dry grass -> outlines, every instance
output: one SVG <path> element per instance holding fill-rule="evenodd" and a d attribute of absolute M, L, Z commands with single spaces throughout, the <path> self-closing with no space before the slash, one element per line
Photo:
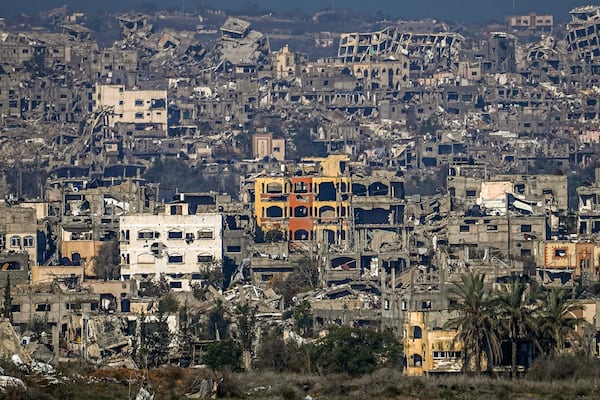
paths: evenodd
<path fill-rule="evenodd" d="M 513 381 L 503 378 L 462 375 L 418 377 L 406 377 L 397 369 L 384 369 L 356 378 L 343 374 L 330 375 L 277 373 L 265 371 L 252 371 L 240 373 L 217 373 L 203 369 L 161 368 L 149 371 L 145 376 L 139 371 L 123 369 L 94 371 L 89 377 L 73 378 L 52 387 L 36 387 L 35 382 L 26 381 L 29 388 L 28 393 L 21 396 L 14 393 L 0 394 L 0 399 L 91 399 L 127 399 L 142 381 L 155 393 L 157 399 L 166 400 L 184 399 L 186 393 L 192 393 L 198 390 L 200 382 L 204 379 L 220 379 L 219 397 L 231 399 L 278 400 L 302 400 L 309 395 L 314 399 L 341 400 L 384 399 L 405 400 L 417 398 L 431 400 L 441 399 L 470 400 L 480 399 L 517 400 L 545 399 L 552 400 L 574 399 L 583 400 L 600 398 L 600 371 L 589 371 L 585 377 L 581 378 L 570 373 L 568 377 L 561 379 L 552 378 L 552 374 L 560 372 L 560 366 L 572 368 L 570 363 L 555 359 L 546 361 L 533 369 L 533 374 Z M 550 373 L 542 380 L 538 375 L 545 367 Z"/>
<path fill-rule="evenodd" d="M 524 379 L 512 380 L 482 376 L 455 375 L 451 376 L 409 377 L 403 376 L 400 371 L 383 369 L 359 378 L 353 378 L 343 375 L 329 376 L 307 375 L 298 375 L 252 372 L 238 374 L 230 377 L 241 393 L 231 398 L 248 398 L 260 400 L 294 399 L 302 399 L 309 395 L 314 399 L 347 400 L 371 399 L 375 400 L 384 399 L 406 400 L 415 398 L 432 400 L 439 399 L 474 400 L 484 399 L 513 400 L 550 399 L 548 400 L 574 399 L 583 400 L 600 398 L 600 383 L 593 379 L 556 381 L 552 382 L 535 381 Z"/>

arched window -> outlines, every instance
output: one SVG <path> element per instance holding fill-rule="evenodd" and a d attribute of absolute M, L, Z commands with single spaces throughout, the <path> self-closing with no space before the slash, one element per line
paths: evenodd
<path fill-rule="evenodd" d="M 413 338 L 416 339 L 421 339 L 422 337 L 422 329 L 418 326 L 413 326 Z"/>
<path fill-rule="evenodd" d="M 326 218 L 335 218 L 336 216 L 335 210 L 333 207 L 329 206 L 324 206 L 319 208 L 319 217 Z"/>
<path fill-rule="evenodd" d="M 32 236 L 27 236 L 23 238 L 23 241 L 24 247 L 28 247 L 30 248 L 35 246 L 35 238 Z"/>
<path fill-rule="evenodd" d="M 415 354 L 411 356 L 412 366 L 417 367 L 421 367 L 423 362 L 422 357 L 420 354 Z"/>
<path fill-rule="evenodd" d="M 352 186 L 352 191 L 353 195 L 358 196 L 366 196 L 367 194 L 367 188 L 365 185 L 357 183 L 353 183 Z"/>
<path fill-rule="evenodd" d="M 305 206 L 299 206 L 295 208 L 294 209 L 294 217 L 307 217 L 308 215 L 308 208 Z"/>
<path fill-rule="evenodd" d="M 388 193 L 388 186 L 380 182 L 374 182 L 374 183 L 370 185 L 368 189 L 369 195 L 370 196 L 387 195 Z"/>
<path fill-rule="evenodd" d="M 168 263 L 171 264 L 182 264 L 183 262 L 183 255 L 179 254 L 170 254 L 168 257 Z"/>
<path fill-rule="evenodd" d="M 269 207 L 268 207 L 266 211 L 266 214 L 268 218 L 280 218 L 284 215 L 283 214 L 281 207 L 273 206 Z"/>
<path fill-rule="evenodd" d="M 294 232 L 294 240 L 309 240 L 309 235 L 308 231 L 304 230 L 298 230 Z"/>
<path fill-rule="evenodd" d="M 197 258 L 197 262 L 200 263 L 209 263 L 213 261 L 213 256 L 210 254 L 204 253 L 202 254 L 198 254 Z"/>
<path fill-rule="evenodd" d="M 329 244 L 335 243 L 335 233 L 333 230 L 327 229 L 325 229 L 321 232 L 323 232 L 323 240 Z"/>

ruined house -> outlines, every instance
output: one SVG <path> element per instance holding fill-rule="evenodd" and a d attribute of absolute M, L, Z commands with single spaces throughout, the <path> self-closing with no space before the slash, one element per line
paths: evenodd
<path fill-rule="evenodd" d="M 98 85 L 95 89 L 95 100 L 94 111 L 105 110 L 111 110 L 108 114 L 108 126 L 113 127 L 118 123 L 129 123 L 142 124 L 146 126 L 151 126 L 155 129 L 166 133 L 167 129 L 167 94 L 166 90 L 132 90 L 126 89 L 124 85 Z"/>
<path fill-rule="evenodd" d="M 600 169 L 595 169 L 595 180 L 590 186 L 581 186 L 577 188 L 578 202 L 578 227 L 577 231 L 579 235 L 588 238 L 594 238 L 600 231 L 600 206 Z"/>
<path fill-rule="evenodd" d="M 457 330 L 444 329 L 444 325 L 453 315 L 448 312 L 421 312 L 417 311 L 408 313 L 404 323 L 404 352 L 407 360 L 405 373 L 409 376 L 417 376 L 439 374 L 459 373 L 463 371 L 464 345 L 457 337 Z"/>
<path fill-rule="evenodd" d="M 232 17 L 229 17 L 220 28 L 222 35 L 211 52 L 210 58 L 215 60 L 215 70 L 230 74 L 238 75 L 242 76 L 247 75 L 254 75 L 259 71 L 264 69 L 265 65 L 269 63 L 270 47 L 268 39 L 265 35 L 251 28 L 251 24 L 247 21 Z"/>
<path fill-rule="evenodd" d="M 38 261 L 38 228 L 35 210 L 16 206 L 10 206 L 6 204 L 0 207 L 1 218 L 0 233 L 0 267 L 1 271 L 0 276 L 1 281 L 0 285 L 5 285 L 7 277 L 10 275 L 11 284 L 29 283 L 29 276 L 32 266 L 37 265 Z"/>
<path fill-rule="evenodd" d="M 173 290 L 190 290 L 194 283 L 200 284 L 202 280 L 201 272 L 206 272 L 221 268 L 223 260 L 223 216 L 216 212 L 203 212 L 198 209 L 191 209 L 189 203 L 184 201 L 166 203 L 164 212 L 157 214 L 133 214 L 121 216 L 119 220 L 121 261 L 121 277 L 125 280 L 131 279 L 140 281 L 157 280 L 163 275 Z"/>

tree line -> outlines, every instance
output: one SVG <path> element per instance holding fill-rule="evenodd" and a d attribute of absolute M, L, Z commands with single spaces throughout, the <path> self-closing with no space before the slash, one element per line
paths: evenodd
<path fill-rule="evenodd" d="M 502 354 L 501 349 L 503 343 L 510 343 L 511 376 L 515 377 L 518 371 L 517 356 L 519 342 L 530 343 L 536 355 L 553 356 L 561 353 L 568 347 L 578 344 L 582 344 L 576 332 L 576 326 L 586 326 L 584 319 L 578 316 L 583 307 L 580 303 L 571 300 L 572 290 L 553 288 L 546 290 L 534 285 L 529 285 L 517 278 L 493 292 L 484 284 L 485 274 L 469 273 L 461 276 L 461 281 L 453 283 L 452 292 L 456 300 L 452 307 L 459 315 L 450 319 L 444 327 L 458 330 L 457 339 L 463 343 L 464 349 L 462 353 L 464 371 L 483 372 L 482 360 L 487 360 L 485 369 L 490 370 L 501 361 Z"/>

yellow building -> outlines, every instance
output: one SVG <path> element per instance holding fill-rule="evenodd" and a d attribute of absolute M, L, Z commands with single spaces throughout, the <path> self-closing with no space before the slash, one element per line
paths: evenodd
<path fill-rule="evenodd" d="M 255 179 L 255 214 L 257 223 L 265 233 L 278 229 L 287 240 L 298 241 L 315 240 L 339 244 L 349 240 L 351 221 L 350 199 L 351 195 L 351 181 L 347 166 L 349 159 L 347 155 L 331 155 L 326 158 L 309 159 L 292 174 L 283 173 L 278 176 L 263 176 Z"/>
<path fill-rule="evenodd" d="M 437 373 L 456 373 L 461 372 L 463 364 L 463 343 L 457 339 L 458 331 L 442 329 L 444 324 L 451 315 L 447 312 L 428 312 L 407 312 L 404 325 L 404 352 L 407 360 L 405 374 L 411 376 L 418 376 Z"/>

